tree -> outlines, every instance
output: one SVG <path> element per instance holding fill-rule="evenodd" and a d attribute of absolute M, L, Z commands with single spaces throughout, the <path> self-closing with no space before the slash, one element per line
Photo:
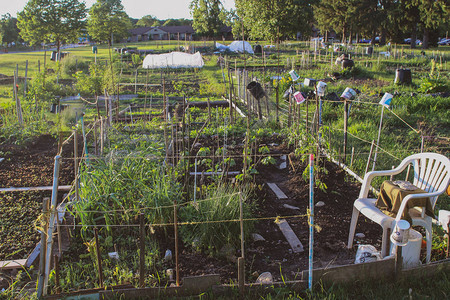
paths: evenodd
<path fill-rule="evenodd" d="M 86 8 L 85 3 L 77 0 L 29 0 L 22 11 L 18 13 L 17 25 L 20 30 L 20 35 L 24 40 L 29 42 L 34 45 L 44 42 L 55 42 L 58 52 L 62 44 L 71 41 L 75 41 L 85 24 L 84 20 L 86 16 Z"/>
<path fill-rule="evenodd" d="M 408 4 L 412 6 L 416 6 L 420 14 L 420 22 L 423 27 L 424 34 L 423 37 L 423 44 L 422 46 L 425 50 L 429 45 L 430 37 L 432 36 L 432 32 L 436 32 L 440 27 L 445 24 L 448 25 L 449 21 L 450 8 L 446 1 L 426 0 L 410 0 Z M 435 39 L 437 43 L 437 34 L 435 34 Z"/>
<path fill-rule="evenodd" d="M 315 17 L 317 21 L 319 28 L 323 30 L 334 30 L 338 33 L 342 33 L 342 41 L 344 41 L 348 33 L 352 34 L 356 27 L 357 21 L 358 20 L 356 12 L 357 12 L 357 4 L 358 0 L 324 0 L 315 6 Z"/>
<path fill-rule="evenodd" d="M 120 0 L 97 0 L 89 10 L 88 25 L 88 33 L 95 41 L 108 41 L 108 43 L 111 47 L 113 36 L 117 41 L 127 37 L 132 26 L 130 19 L 124 10 L 124 8 Z"/>
<path fill-rule="evenodd" d="M 310 34 L 313 20 L 313 10 L 312 5 L 317 1 L 313 0 L 280 0 L 276 1 L 270 0 L 236 0 L 235 3 L 236 8 L 237 20 L 235 27 L 243 25 L 245 30 L 247 30 L 250 38 L 257 39 L 263 39 L 274 40 L 280 34 L 285 37 L 295 35 L 299 32 L 303 34 Z M 233 32 L 239 32 L 239 28 L 233 28 Z"/>
<path fill-rule="evenodd" d="M 193 0 L 190 4 L 190 8 L 193 19 L 193 28 L 199 35 L 216 38 L 220 34 L 220 30 L 224 24 L 221 15 L 221 10 L 224 10 L 223 6 L 220 0 Z"/>
<path fill-rule="evenodd" d="M 179 19 L 167 19 L 163 24 L 163 26 L 187 26 L 192 25 L 192 20 L 181 18 Z"/>
<path fill-rule="evenodd" d="M 154 23 L 154 22 L 158 20 L 156 17 L 149 15 L 145 15 L 147 16 L 143 16 L 136 24 L 136 27 L 152 27 Z"/>
<path fill-rule="evenodd" d="M 4 44 L 5 43 L 7 44 L 18 41 L 19 37 L 19 32 L 17 26 L 17 20 L 16 18 L 12 18 L 10 14 L 8 13 L 4 15 L 3 15 L 0 21 L 0 44 Z"/>

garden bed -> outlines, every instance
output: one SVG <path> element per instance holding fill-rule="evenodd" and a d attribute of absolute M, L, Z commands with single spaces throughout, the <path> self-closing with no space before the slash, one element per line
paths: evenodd
<path fill-rule="evenodd" d="M 245 245 L 246 257 L 246 269 L 250 276 L 249 280 L 255 280 L 258 275 L 267 271 L 271 272 L 277 281 L 283 277 L 293 279 L 299 271 L 306 269 L 308 262 L 307 246 L 309 237 L 306 217 L 290 217 L 297 215 L 305 215 L 308 204 L 309 186 L 301 177 L 306 164 L 293 159 L 291 167 L 281 170 L 274 165 L 257 167 L 259 174 L 255 176 L 255 183 L 259 187 L 255 196 L 258 206 L 254 217 L 262 219 L 256 222 L 254 232 L 264 237 L 265 241 L 250 241 Z M 322 181 L 329 187 L 327 191 L 315 189 L 315 203 L 323 201 L 326 205 L 316 208 L 315 222 L 322 230 L 315 233 L 314 258 L 316 267 L 345 264 L 353 260 L 354 252 L 345 248 L 353 202 L 359 191 L 359 185 L 342 170 L 332 163 L 324 162 L 329 175 L 320 175 Z M 51 192 L 20 192 L 9 194 L 1 194 L 2 216 L 2 231 L 5 236 L 0 253 L 0 259 L 13 259 L 26 258 L 40 237 L 34 228 L 34 222 L 42 210 L 42 198 L 51 196 Z M 56 144 L 50 136 L 41 136 L 32 142 L 25 149 L 4 144 L 1 149 L 7 150 L 7 164 L 1 163 L 2 187 L 19 186 L 51 185 L 52 181 L 53 158 L 56 153 Z M 209 274 L 220 274 L 222 283 L 237 279 L 237 266 L 235 262 L 231 262 L 225 257 L 212 257 L 197 251 L 186 245 L 180 245 L 180 276 L 185 276 Z M 274 221 L 277 216 L 285 217 L 304 246 L 305 251 L 301 253 L 293 253 L 288 243 Z M 358 232 L 365 232 L 366 238 L 361 242 L 378 245 L 381 233 L 376 226 L 361 221 Z M 61 184 L 69 184 L 73 179 L 73 165 L 66 163 L 72 160 L 64 160 L 60 177 Z M 159 242 L 161 250 L 173 248 L 173 231 L 169 229 Z M 288 196 L 288 200 L 279 200 L 267 186 L 268 182 L 277 184 L 284 193 Z M 290 153 L 285 145 L 270 147 L 273 154 Z M 72 157 L 70 143 L 64 147 L 63 156 Z M 85 248 L 73 245 L 72 250 L 85 252 Z M 299 208 L 299 210 L 285 208 L 282 204 L 288 204 Z M 237 161 L 236 171 L 242 167 L 242 161 Z M 18 165 L 27 171 L 17 172 Z M 238 147 L 232 151 L 238 153 L 243 149 Z M 23 228 L 16 226 L 17 219 Z M 205 145 L 211 142 L 199 140 Z M 68 253 L 69 256 L 83 253 Z M 235 255 L 240 252 L 235 248 Z M 269 138 L 266 143 L 271 143 Z"/>

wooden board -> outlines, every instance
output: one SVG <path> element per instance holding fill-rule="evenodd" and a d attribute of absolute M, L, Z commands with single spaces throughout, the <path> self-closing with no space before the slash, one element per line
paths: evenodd
<path fill-rule="evenodd" d="M 321 282 L 332 284 L 348 282 L 352 282 L 363 279 L 379 279 L 381 278 L 386 279 L 393 278 L 395 271 L 395 259 L 393 258 L 366 263 L 337 266 L 313 270 L 313 281 L 316 282 L 323 281 Z M 306 270 L 302 272 L 302 279 L 307 281 L 309 272 Z"/>
<path fill-rule="evenodd" d="M 24 267 L 26 263 L 26 259 L 18 259 L 18 260 L 0 261 L 0 270 L 17 269 L 23 268 Z"/>
<path fill-rule="evenodd" d="M 285 219 L 281 219 L 277 224 L 287 240 L 291 247 L 294 253 L 299 253 L 304 251 L 302 243 L 300 241 L 288 223 Z"/>
<path fill-rule="evenodd" d="M 278 199 L 288 199 L 288 198 L 281 190 L 277 185 L 276 183 L 267 183 L 267 184 L 275 194 L 276 195 Z"/>
<path fill-rule="evenodd" d="M 7 192 L 26 191 L 50 191 L 54 188 L 51 186 L 43 186 L 39 187 L 16 187 L 4 188 L 0 188 L 0 192 Z M 63 191 L 68 191 L 73 187 L 69 185 L 64 185 L 66 186 L 60 186 L 59 185 L 58 190 Z"/>

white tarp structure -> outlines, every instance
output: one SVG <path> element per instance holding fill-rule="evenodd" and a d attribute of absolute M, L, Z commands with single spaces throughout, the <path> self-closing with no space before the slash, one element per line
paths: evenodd
<path fill-rule="evenodd" d="M 228 47 L 230 51 L 234 52 L 238 52 L 243 53 L 244 51 L 250 54 L 254 54 L 254 52 L 251 46 L 248 42 L 244 41 L 233 41 Z"/>
<path fill-rule="evenodd" d="M 229 50 L 229 47 L 217 42 L 216 43 L 216 48 L 220 51 L 224 51 Z"/>
<path fill-rule="evenodd" d="M 170 52 L 172 53 L 158 54 L 150 54 L 146 56 L 143 62 L 143 69 L 166 68 L 201 68 L 205 64 L 199 51 L 194 54 L 190 54 L 181 52 Z"/>

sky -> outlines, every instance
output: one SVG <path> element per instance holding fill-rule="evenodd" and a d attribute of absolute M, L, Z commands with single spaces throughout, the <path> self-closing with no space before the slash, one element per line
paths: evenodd
<path fill-rule="evenodd" d="M 191 19 L 189 7 L 190 0 L 122 0 L 122 3 L 127 13 L 130 17 L 138 19 L 146 15 L 153 15 L 159 19 L 182 18 Z M 28 0 L 1 0 L 0 9 L 0 16 L 8 13 L 12 16 L 16 18 L 17 12 L 22 11 Z M 222 0 L 222 3 L 226 9 L 234 8 L 234 0 Z M 91 7 L 97 0 L 85 0 L 87 8 Z"/>

